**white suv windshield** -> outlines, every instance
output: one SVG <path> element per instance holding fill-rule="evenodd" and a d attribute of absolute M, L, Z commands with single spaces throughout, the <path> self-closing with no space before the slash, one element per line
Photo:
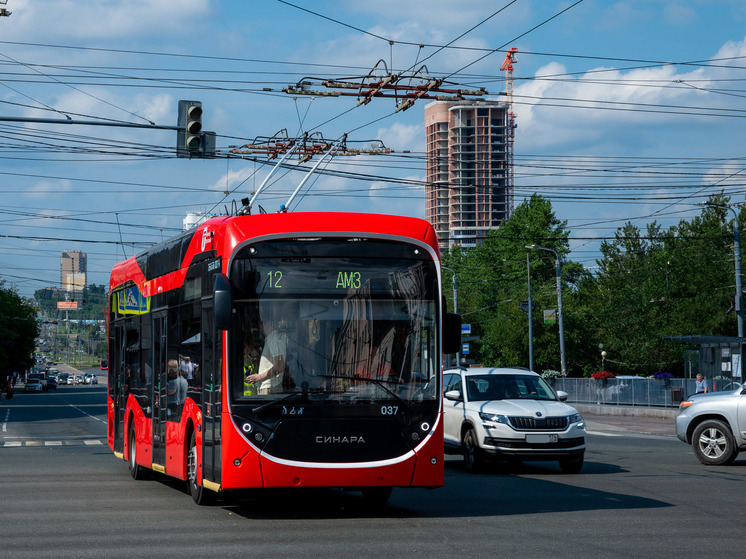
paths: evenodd
<path fill-rule="evenodd" d="M 556 400 L 555 394 L 542 378 L 537 376 L 516 374 L 502 374 L 498 375 L 478 375 L 466 377 L 466 388 L 469 401 L 484 401 L 510 399 Z"/>

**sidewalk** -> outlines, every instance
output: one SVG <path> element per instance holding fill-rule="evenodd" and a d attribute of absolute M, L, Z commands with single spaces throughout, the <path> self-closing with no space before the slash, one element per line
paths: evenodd
<path fill-rule="evenodd" d="M 571 404 L 581 413 L 590 431 L 621 432 L 629 432 L 652 435 L 676 436 L 675 419 L 679 409 L 661 408 L 653 408 L 626 406 L 614 406 Z"/>

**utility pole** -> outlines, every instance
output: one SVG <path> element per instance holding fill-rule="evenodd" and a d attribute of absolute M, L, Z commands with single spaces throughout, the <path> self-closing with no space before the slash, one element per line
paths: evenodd
<path fill-rule="evenodd" d="M 527 253 L 527 266 L 528 288 L 528 320 L 529 354 L 529 370 L 534 371 L 533 346 L 533 337 L 532 314 L 532 309 L 533 305 L 531 295 L 530 263 L 529 253 Z"/>
<path fill-rule="evenodd" d="M 558 313 L 559 335 L 560 347 L 561 373 L 563 377 L 567 375 L 564 326 L 563 311 L 561 277 L 561 269 L 559 253 L 555 250 L 550 248 L 537 245 L 527 245 L 526 248 L 543 250 L 552 253 L 555 257 L 555 269 L 558 304 Z"/>

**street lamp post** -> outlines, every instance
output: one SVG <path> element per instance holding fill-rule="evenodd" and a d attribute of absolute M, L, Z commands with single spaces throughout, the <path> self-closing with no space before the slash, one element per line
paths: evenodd
<path fill-rule="evenodd" d="M 558 304 L 559 339 L 560 343 L 561 372 L 562 376 L 566 376 L 567 374 L 564 327 L 563 312 L 561 277 L 561 269 L 559 253 L 555 250 L 550 248 L 533 244 L 525 247 L 529 249 L 538 249 L 553 253 L 555 257 L 555 268 Z"/>

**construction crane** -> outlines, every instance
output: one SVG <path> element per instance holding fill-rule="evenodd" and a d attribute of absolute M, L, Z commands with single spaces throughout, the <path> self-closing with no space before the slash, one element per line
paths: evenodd
<path fill-rule="evenodd" d="M 514 147 L 515 129 L 517 126 L 515 122 L 516 118 L 513 109 L 513 64 L 517 63 L 516 54 L 518 49 L 514 47 L 509 49 L 501 66 L 500 70 L 505 71 L 506 83 L 507 125 L 507 162 L 506 185 L 508 208 L 509 215 L 512 215 L 514 207 Z"/>

